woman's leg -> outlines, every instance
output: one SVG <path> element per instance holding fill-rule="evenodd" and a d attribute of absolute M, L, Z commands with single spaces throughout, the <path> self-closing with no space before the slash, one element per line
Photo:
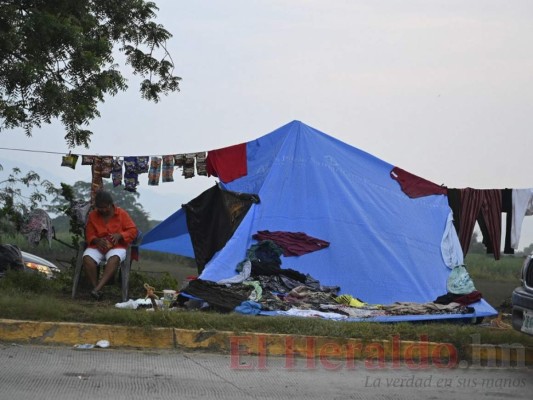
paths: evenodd
<path fill-rule="evenodd" d="M 120 264 L 120 257 L 113 254 L 108 260 L 105 266 L 103 274 L 100 280 L 93 290 L 100 291 L 105 285 L 114 275 L 116 271 Z"/>

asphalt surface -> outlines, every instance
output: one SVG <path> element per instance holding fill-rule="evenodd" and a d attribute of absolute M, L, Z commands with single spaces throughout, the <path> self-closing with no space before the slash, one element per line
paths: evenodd
<path fill-rule="evenodd" d="M 395 369 L 390 363 L 381 368 L 369 368 L 363 361 L 354 364 L 338 363 L 336 369 L 326 362 L 301 358 L 271 357 L 261 360 L 255 356 L 245 355 L 238 356 L 169 350 L 131 350 L 107 348 L 101 349 L 79 350 L 69 346 L 49 346 L 7 343 L 0 343 L 0 398 L 12 400 L 25 399 L 39 400 L 104 399 L 239 399 L 385 399 L 392 400 L 399 399 L 530 399 L 533 388 L 532 370 L 528 368 L 435 368 L 411 369 L 404 366 Z"/>

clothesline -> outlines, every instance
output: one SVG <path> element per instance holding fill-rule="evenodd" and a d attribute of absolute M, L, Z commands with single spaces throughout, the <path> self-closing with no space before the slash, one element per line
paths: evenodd
<path fill-rule="evenodd" d="M 125 156 L 121 158 L 117 156 L 110 156 L 82 155 L 81 164 L 91 166 L 92 177 L 91 188 L 91 203 L 93 203 L 96 192 L 103 187 L 103 178 L 111 178 L 115 187 L 124 184 L 124 189 L 134 193 L 139 182 L 139 174 L 148 173 L 148 185 L 159 185 L 159 181 L 166 182 L 174 182 L 173 174 L 176 168 L 181 168 L 183 178 L 191 178 L 196 175 L 215 176 L 224 182 L 229 182 L 247 174 L 247 167 L 246 144 L 242 143 L 220 149 L 191 153 L 170 154 L 159 156 Z M 73 154 L 63 155 L 61 166 L 69 167 L 75 169 L 79 156 Z"/>
<path fill-rule="evenodd" d="M 85 154 L 81 153 L 64 152 L 50 151 L 40 150 L 26 149 L 16 148 L 0 147 L 0 150 L 17 151 L 25 152 L 40 153 L 50 154 L 63 155 L 73 155 L 82 156 L 87 155 L 102 156 L 109 156 L 109 154 L 102 155 L 97 153 L 89 153 Z M 115 158 L 119 158 L 130 157 L 126 155 L 110 155 Z M 143 155 L 143 157 L 157 157 L 162 155 L 160 153 L 155 155 Z M 187 152 L 193 154 L 200 152 Z"/>
<path fill-rule="evenodd" d="M 91 203 L 94 198 L 95 192 L 103 187 L 102 178 L 111 178 L 114 186 L 120 186 L 124 180 L 125 190 L 134 192 L 139 182 L 138 178 L 139 174 L 148 173 L 148 185 L 158 185 L 162 174 L 162 182 L 173 182 L 173 173 L 176 168 L 181 168 L 183 177 L 192 179 L 195 175 L 214 176 L 227 183 L 247 174 L 246 142 L 235 145 L 213 150 L 196 152 L 178 153 L 166 153 L 166 155 L 138 156 L 97 155 L 91 154 L 80 154 L 16 148 L 0 147 L 0 150 L 21 151 L 37 153 L 60 154 L 62 158 L 61 166 L 75 169 L 78 159 L 82 159 L 81 164 L 90 166 L 92 175 L 91 190 Z"/>

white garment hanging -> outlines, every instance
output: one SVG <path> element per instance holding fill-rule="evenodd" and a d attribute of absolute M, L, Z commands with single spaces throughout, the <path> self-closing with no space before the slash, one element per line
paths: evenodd
<path fill-rule="evenodd" d="M 519 239 L 520 241 L 521 229 L 523 220 L 525 215 L 533 215 L 533 188 L 527 189 L 512 189 L 512 216 L 511 239 L 511 247 L 518 250 Z"/>
<path fill-rule="evenodd" d="M 458 236 L 455 227 L 453 223 L 453 212 L 451 211 L 449 212 L 441 244 L 441 251 L 443 259 L 446 265 L 451 269 L 452 269 L 456 266 L 464 264 L 464 257 Z"/>

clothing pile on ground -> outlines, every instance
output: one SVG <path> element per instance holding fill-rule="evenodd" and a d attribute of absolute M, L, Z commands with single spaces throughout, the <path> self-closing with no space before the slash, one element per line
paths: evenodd
<path fill-rule="evenodd" d="M 216 282 L 199 279 L 192 280 L 179 294 L 178 303 L 182 305 L 191 299 L 198 300 L 208 303 L 211 309 L 222 312 L 229 312 L 233 311 L 245 314 L 289 315 L 343 320 L 353 318 L 368 318 L 380 316 L 438 314 L 472 314 L 475 310 L 467 305 L 479 300 L 481 295 L 473 286 L 464 266 L 458 266 L 448 281 L 448 293 L 431 302 L 423 303 L 399 302 L 389 305 L 368 304 L 350 294 L 339 294 L 340 286 L 324 286 L 311 276 L 288 268 L 282 268 L 280 255 L 288 253 L 279 243 L 287 244 L 286 239 L 276 242 L 276 235 L 265 234 L 260 237 L 270 237 L 251 246 L 247 252 L 246 257 L 237 267 L 235 276 Z M 315 251 L 327 246 L 327 242 L 321 243 L 311 247 L 308 251 Z"/>

